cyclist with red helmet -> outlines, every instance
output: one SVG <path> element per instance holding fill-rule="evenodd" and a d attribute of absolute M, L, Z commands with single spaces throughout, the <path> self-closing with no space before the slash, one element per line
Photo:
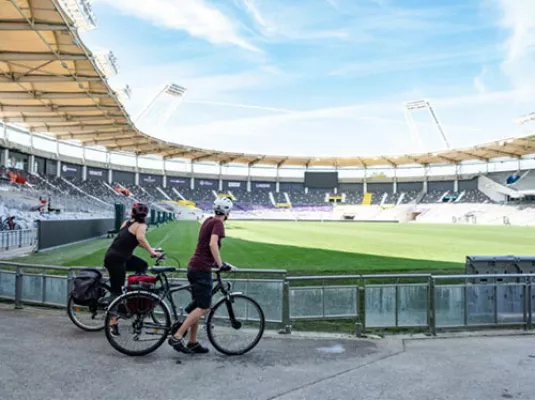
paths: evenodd
<path fill-rule="evenodd" d="M 112 296 L 121 296 L 127 271 L 142 274 L 146 273 L 148 266 L 146 261 L 134 255 L 133 252 L 138 245 L 146 250 L 155 258 L 161 255 L 153 250 L 146 238 L 146 228 L 147 230 L 146 218 L 149 212 L 148 205 L 141 203 L 135 203 L 132 207 L 131 218 L 123 223 L 117 235 L 106 253 L 104 260 L 104 265 L 109 273 Z M 119 335 L 116 318 L 114 316 L 109 324 L 113 327 L 111 331 L 113 335 Z"/>

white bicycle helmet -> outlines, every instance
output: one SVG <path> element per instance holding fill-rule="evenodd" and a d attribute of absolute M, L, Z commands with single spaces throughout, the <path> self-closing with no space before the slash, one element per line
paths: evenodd
<path fill-rule="evenodd" d="M 228 215 L 232 209 L 233 207 L 233 203 L 231 199 L 226 197 L 220 197 L 214 201 L 213 208 L 214 212 L 218 215 Z"/>

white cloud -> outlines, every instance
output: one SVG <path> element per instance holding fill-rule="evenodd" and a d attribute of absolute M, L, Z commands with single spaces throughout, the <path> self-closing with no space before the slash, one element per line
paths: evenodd
<path fill-rule="evenodd" d="M 502 69 L 509 78 L 514 87 L 535 90 L 535 2 L 532 0 L 497 0 L 503 14 L 501 21 L 501 26 L 509 31 L 509 35 L 505 44 L 507 52 L 507 55 L 502 65 Z"/>
<path fill-rule="evenodd" d="M 416 151 L 416 144 L 411 141 L 409 131 L 404 119 L 401 96 L 379 101 L 284 114 L 214 121 L 170 128 L 167 132 L 170 138 L 180 138 L 181 143 L 221 150 L 258 153 L 321 156 L 339 156 L 407 153 Z M 521 134 L 511 120 L 517 115 L 519 93 L 515 91 L 491 92 L 485 95 L 469 95 L 430 99 L 453 147 L 467 146 Z M 426 151 L 442 150 L 443 146 L 437 129 L 427 112 L 414 114 Z"/>
<path fill-rule="evenodd" d="M 310 3 L 296 5 L 292 2 L 271 0 L 269 1 L 247 0 L 238 0 L 238 4 L 242 4 L 244 9 L 249 15 L 256 25 L 260 34 L 267 40 L 306 40 L 329 39 L 346 39 L 350 36 L 347 31 L 339 28 L 339 25 L 335 25 L 326 20 L 318 8 L 318 4 Z M 336 5 L 335 1 L 329 0 L 332 6 Z"/>
<path fill-rule="evenodd" d="M 143 0 L 98 0 L 118 9 L 126 14 L 149 21 L 155 25 L 164 28 L 185 31 L 192 36 L 204 39 L 215 44 L 232 44 L 250 51 L 261 52 L 259 49 L 240 36 L 237 26 L 219 10 L 210 6 L 201 0 L 153 0 L 149 1 Z"/>
<path fill-rule="evenodd" d="M 479 75 L 476 76 L 473 83 L 476 90 L 479 94 L 483 94 L 487 92 L 487 88 L 484 82 L 484 79 L 487 72 L 487 68 L 483 68 Z"/>
<path fill-rule="evenodd" d="M 488 61 L 500 56 L 490 49 L 477 49 L 446 53 L 405 54 L 401 57 L 390 57 L 368 60 L 365 62 L 357 62 L 344 65 L 331 71 L 328 75 L 335 76 L 343 76 L 347 75 L 362 76 L 380 74 L 395 71 L 400 71 L 433 67 L 455 64 L 462 62 L 472 62 L 476 63 Z"/>

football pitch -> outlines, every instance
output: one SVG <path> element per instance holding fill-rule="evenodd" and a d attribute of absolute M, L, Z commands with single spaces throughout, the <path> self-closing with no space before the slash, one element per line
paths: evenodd
<path fill-rule="evenodd" d="M 488 256 L 509 255 L 535 255 L 535 230 L 528 227 L 499 226 L 455 225 L 369 223 L 235 221 L 230 220 L 226 222 L 227 236 L 221 248 L 223 259 L 241 268 L 262 269 L 286 269 L 291 275 L 318 274 L 401 273 L 414 272 L 455 273 L 463 272 L 466 255 Z M 185 267 L 194 250 L 200 225 L 196 222 L 182 222 L 178 221 L 152 230 L 147 234 L 151 245 L 164 248 L 169 256 L 168 264 Z M 69 266 L 101 266 L 105 252 L 112 239 L 98 239 L 52 251 L 19 258 L 20 262 Z M 148 260 L 147 252 L 138 248 L 135 253 Z"/>

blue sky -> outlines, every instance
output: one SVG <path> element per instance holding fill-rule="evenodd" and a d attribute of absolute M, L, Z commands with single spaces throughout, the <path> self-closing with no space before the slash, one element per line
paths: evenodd
<path fill-rule="evenodd" d="M 188 88 L 184 100 L 163 125 L 163 116 L 175 103 L 164 95 L 138 124 L 148 134 L 181 143 L 228 151 L 319 156 L 337 156 L 387 154 L 441 150 L 444 146 L 429 115 L 423 111 L 412 113 L 421 139 L 418 143 L 410 134 L 403 113 L 404 102 L 426 99 L 430 101 L 452 145 L 458 147 L 528 133 L 534 125 L 519 127 L 512 120 L 535 109 L 535 2 L 530 0 L 159 0 L 92 0 L 98 28 L 82 35 L 91 50 L 111 49 L 119 59 L 120 73 L 109 80 L 115 89 L 129 84 L 134 94 L 125 104 L 134 118 L 165 83 L 173 82 Z"/>

